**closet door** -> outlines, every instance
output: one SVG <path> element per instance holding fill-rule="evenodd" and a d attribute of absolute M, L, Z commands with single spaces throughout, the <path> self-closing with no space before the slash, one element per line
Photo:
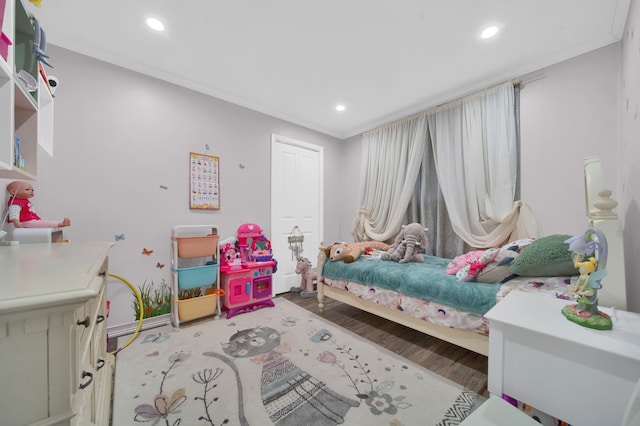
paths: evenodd
<path fill-rule="evenodd" d="M 272 135 L 271 192 L 271 241 L 273 253 L 278 262 L 278 270 L 273 276 L 273 295 L 286 292 L 292 287 L 300 286 L 301 276 L 295 273 L 296 261 L 289 248 L 288 237 L 296 225 L 304 236 L 302 256 L 311 260 L 312 265 L 316 266 L 323 220 L 322 184 L 323 180 L 323 148 L 293 139 L 277 135 Z"/>

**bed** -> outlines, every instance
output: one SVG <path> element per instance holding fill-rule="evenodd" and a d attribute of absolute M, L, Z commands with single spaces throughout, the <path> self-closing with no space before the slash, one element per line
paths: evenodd
<path fill-rule="evenodd" d="M 478 274 L 475 281 L 461 281 L 465 275 L 446 273 L 463 264 L 467 257 L 476 259 L 481 253 L 466 253 L 455 259 L 446 259 L 426 255 L 424 263 L 398 263 L 379 260 L 374 250 L 369 257 L 365 255 L 350 263 L 328 261 L 322 246 L 318 258 L 318 294 L 319 310 L 323 311 L 326 298 L 333 299 L 484 355 L 488 355 L 488 324 L 483 315 L 511 291 L 533 292 L 551 297 L 573 300 L 566 286 L 578 280 L 577 270 L 568 271 L 564 260 L 556 260 L 553 253 L 564 240 L 562 234 L 532 240 L 512 241 L 500 247 L 489 249 L 485 263 L 487 274 Z M 626 296 L 622 232 L 617 215 L 611 211 L 618 204 L 609 197 L 612 193 L 604 188 L 601 164 L 598 157 L 587 157 L 585 161 L 585 194 L 588 219 L 585 229 L 591 227 L 600 230 L 606 237 L 609 251 L 606 265 L 607 275 L 602 281 L 603 287 L 598 293 L 600 306 L 626 309 Z M 505 264 L 504 257 L 514 262 Z M 514 268 L 519 274 L 515 275 L 511 272 Z M 563 256 L 567 250 L 562 246 Z"/>

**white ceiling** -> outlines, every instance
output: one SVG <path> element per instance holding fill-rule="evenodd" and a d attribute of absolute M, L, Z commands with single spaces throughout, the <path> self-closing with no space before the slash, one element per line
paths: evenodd
<path fill-rule="evenodd" d="M 38 8 L 25 1 L 46 32 L 47 42 L 140 72 L 340 138 L 346 138 L 476 90 L 517 77 L 617 41 L 621 38 L 630 0 L 203 0 L 42 0 L 42 7 Z M 479 33 L 488 24 L 498 25 L 503 30 L 492 40 L 480 40 Z M 146 17 L 156 17 L 165 22 L 166 31 L 158 34 L 145 25 Z M 347 110 L 341 113 L 334 111 L 337 103 L 345 103 Z"/>

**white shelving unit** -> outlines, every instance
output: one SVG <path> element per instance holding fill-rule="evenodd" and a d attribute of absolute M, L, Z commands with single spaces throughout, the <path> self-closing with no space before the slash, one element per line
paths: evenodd
<path fill-rule="evenodd" d="M 21 0 L 7 0 L 2 25 L 2 32 L 10 38 L 12 43 L 9 47 L 6 60 L 0 56 L 0 178 L 8 178 L 33 180 L 37 178 L 39 146 L 49 155 L 53 155 L 53 121 L 54 101 L 47 84 L 39 71 L 38 64 L 31 50 L 34 36 L 34 30 L 30 14 L 24 6 Z M 37 88 L 33 93 L 29 91 L 16 75 L 23 68 L 37 81 Z M 17 136 L 21 142 L 21 152 L 24 162 L 24 169 L 15 164 L 15 142 Z"/>
<path fill-rule="evenodd" d="M 172 279 L 171 290 L 171 318 L 173 326 L 178 330 L 180 323 L 208 316 L 220 316 L 219 290 L 220 278 L 218 235 L 217 225 L 181 225 L 173 227 L 171 238 L 172 245 L 171 256 Z M 197 293 L 197 296 L 192 294 L 186 297 L 189 292 Z"/>

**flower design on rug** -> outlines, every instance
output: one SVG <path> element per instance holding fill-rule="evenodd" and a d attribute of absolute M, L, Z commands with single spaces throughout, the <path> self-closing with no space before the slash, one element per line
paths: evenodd
<path fill-rule="evenodd" d="M 380 415 L 384 413 L 391 414 L 397 414 L 397 407 L 393 403 L 393 398 L 388 394 L 380 394 L 376 391 L 371 391 L 368 393 L 368 397 L 365 402 L 370 407 L 370 411 L 375 415 Z"/>
<path fill-rule="evenodd" d="M 207 421 L 211 426 L 215 425 L 210 412 L 210 408 L 213 403 L 219 401 L 219 397 L 214 397 L 209 400 L 210 392 L 218 386 L 214 382 L 221 376 L 225 369 L 218 368 L 214 369 L 209 368 L 192 375 L 192 379 L 197 383 L 204 385 L 203 393 L 202 397 L 196 397 L 193 399 L 202 401 L 205 412 L 205 416 L 200 416 L 198 420 Z M 229 419 L 223 419 L 222 424 L 228 423 Z"/>
<path fill-rule="evenodd" d="M 368 364 L 361 361 L 359 355 L 352 353 L 354 349 L 338 344 L 332 337 L 331 342 L 336 345 L 336 349 L 348 359 L 353 365 L 348 369 L 344 363 L 339 360 L 337 355 L 330 351 L 324 351 L 316 358 L 319 362 L 333 365 L 341 369 L 345 375 L 351 381 L 351 387 L 355 389 L 357 397 L 365 402 L 370 409 L 371 413 L 375 415 L 389 414 L 394 415 L 398 412 L 398 408 L 405 409 L 413 405 L 405 400 L 407 396 L 401 395 L 394 398 L 390 395 L 395 383 L 389 380 L 377 383 L 379 381 L 371 376 L 372 372 Z M 369 389 L 365 391 L 360 391 L 360 386 L 365 386 L 369 384 Z M 359 371 L 356 377 L 349 372 L 350 369 Z"/>
<path fill-rule="evenodd" d="M 184 387 L 179 388 L 172 393 L 170 397 L 163 392 L 165 381 L 174 368 L 188 359 L 192 355 L 179 351 L 168 358 L 170 365 L 166 371 L 162 371 L 162 379 L 160 385 L 159 393 L 154 398 L 153 405 L 149 404 L 144 404 L 138 405 L 135 409 L 135 413 L 134 421 L 139 422 L 147 422 L 156 421 L 160 419 L 165 419 L 167 425 L 170 425 L 168 417 L 171 414 L 187 400 L 186 392 Z M 181 419 L 176 419 L 173 424 L 175 426 L 180 425 Z"/>

